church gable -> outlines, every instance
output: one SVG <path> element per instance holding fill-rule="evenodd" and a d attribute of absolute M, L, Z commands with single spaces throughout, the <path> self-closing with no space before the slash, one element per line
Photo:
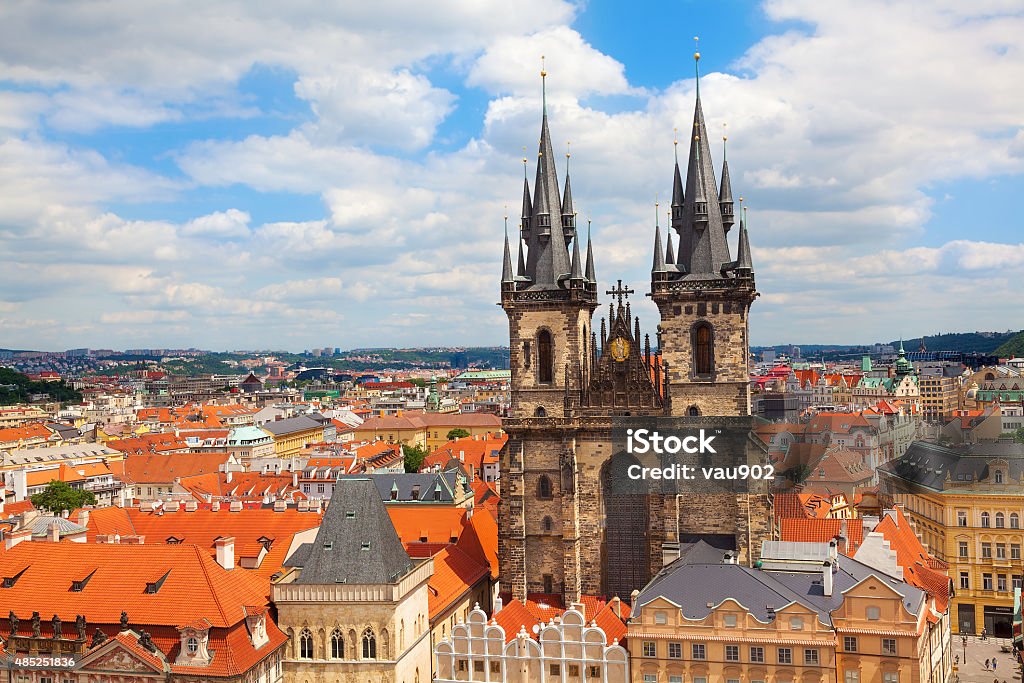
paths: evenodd
<path fill-rule="evenodd" d="M 162 653 L 154 647 L 155 652 L 146 649 L 137 639 L 133 632 L 123 632 L 105 643 L 96 647 L 79 662 L 78 671 L 85 673 L 125 673 L 146 676 L 163 677 L 167 668 L 166 662 Z"/>

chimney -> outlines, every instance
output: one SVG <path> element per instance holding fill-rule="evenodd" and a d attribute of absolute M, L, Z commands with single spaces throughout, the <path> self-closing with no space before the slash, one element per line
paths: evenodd
<path fill-rule="evenodd" d="M 822 567 L 822 575 L 823 595 L 827 597 L 831 597 L 833 593 L 833 580 L 832 561 L 825 561 Z"/>
<path fill-rule="evenodd" d="M 165 505 L 165 510 L 168 512 L 177 512 L 180 506 L 178 501 L 168 501 Z"/>
<path fill-rule="evenodd" d="M 234 545 L 235 541 L 234 537 L 228 537 L 226 538 L 220 538 L 215 541 L 216 555 L 216 560 L 218 564 L 227 570 L 233 569 L 235 565 L 234 552 Z"/>
<path fill-rule="evenodd" d="M 88 526 L 89 516 L 89 510 L 84 508 L 79 510 L 78 514 L 77 523 L 82 526 Z M 2 512 L 2 499 L 0 499 L 0 512 Z"/>
<path fill-rule="evenodd" d="M 297 489 L 299 485 L 298 482 L 298 471 L 296 470 L 292 472 L 292 486 Z"/>
<path fill-rule="evenodd" d="M 287 507 L 287 503 L 284 499 L 279 499 L 274 502 L 273 507 L 274 512 L 282 512 L 286 511 Z"/>
<path fill-rule="evenodd" d="M 138 545 L 143 545 L 145 540 L 145 535 L 127 535 L 120 538 L 122 544 Z"/>
<path fill-rule="evenodd" d="M 723 559 L 723 564 L 737 564 L 737 559 L 735 555 L 731 552 L 725 552 Z"/>
<path fill-rule="evenodd" d="M 233 479 L 233 472 L 229 469 L 226 473 L 226 483 L 231 483 Z"/>
<path fill-rule="evenodd" d="M 621 602 L 620 598 L 616 595 L 610 602 L 610 606 L 613 612 L 617 618 L 621 619 L 622 615 L 621 610 Z"/>
<path fill-rule="evenodd" d="M 32 532 L 31 529 L 23 529 L 23 530 L 12 532 L 6 536 L 5 543 L 5 549 L 9 550 L 23 541 L 31 541 Z"/>
<path fill-rule="evenodd" d="M 218 512 L 220 509 L 220 501 L 218 500 L 214 500 L 211 504 L 211 511 L 214 512 Z"/>
<path fill-rule="evenodd" d="M 60 532 L 58 523 L 55 521 L 49 525 L 49 540 L 56 543 L 60 541 Z"/>
<path fill-rule="evenodd" d="M 198 507 L 198 502 L 194 500 L 185 501 L 184 508 L 186 512 L 193 512 L 197 511 Z"/>
<path fill-rule="evenodd" d="M 243 503 L 239 499 L 235 501 L 231 501 L 229 505 L 229 512 L 241 512 L 243 508 Z"/>
<path fill-rule="evenodd" d="M 838 544 L 836 539 L 832 539 L 829 543 L 829 557 L 832 561 L 836 561 L 838 557 Z M 845 536 L 842 537 L 845 538 Z"/>
<path fill-rule="evenodd" d="M 492 617 L 501 611 L 503 607 L 503 601 L 499 594 L 499 596 L 495 598 L 494 603 L 492 614 Z"/>

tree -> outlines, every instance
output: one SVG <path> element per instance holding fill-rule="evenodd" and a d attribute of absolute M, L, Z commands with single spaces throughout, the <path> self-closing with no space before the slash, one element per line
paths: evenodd
<path fill-rule="evenodd" d="M 469 437 L 471 433 L 466 430 L 461 428 L 454 428 L 447 433 L 446 438 L 450 441 L 462 438 Z"/>
<path fill-rule="evenodd" d="M 92 492 L 73 488 L 67 483 L 56 480 L 51 480 L 44 491 L 31 496 L 31 501 L 34 507 L 47 510 L 58 515 L 65 510 L 73 510 L 88 505 L 95 505 L 96 497 Z"/>
<path fill-rule="evenodd" d="M 805 463 L 798 463 L 787 470 L 781 473 L 784 477 L 795 484 L 801 484 L 809 477 L 812 472 L 812 469 L 810 465 Z"/>
<path fill-rule="evenodd" d="M 1024 426 L 1016 430 L 1013 437 L 1015 442 L 1024 443 Z"/>
<path fill-rule="evenodd" d="M 425 459 L 428 454 L 426 447 L 422 446 L 415 446 L 403 445 L 402 448 L 404 459 L 404 465 L 407 473 L 414 473 L 419 472 Z"/>

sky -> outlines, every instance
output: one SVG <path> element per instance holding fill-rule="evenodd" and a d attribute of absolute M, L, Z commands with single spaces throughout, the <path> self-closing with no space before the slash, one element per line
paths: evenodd
<path fill-rule="evenodd" d="M 0 347 L 32 349 L 174 347 L 237 349 L 508 344 L 507 320 L 498 306 L 505 213 L 514 235 L 521 201 L 524 147 L 534 162 L 541 115 L 540 55 L 545 57 L 549 119 L 555 150 L 570 149 L 573 196 L 581 227 L 590 219 L 601 292 L 619 278 L 637 290 L 633 305 L 648 332 L 658 323 L 649 288 L 656 202 L 670 196 L 674 129 L 691 126 L 694 98 L 694 36 L 699 36 L 701 99 L 719 170 L 725 130 L 734 195 L 744 196 L 759 296 L 750 315 L 751 344 L 872 342 L 950 331 L 1019 329 L 1024 323 L 1024 228 L 1015 201 L 1024 191 L 1024 10 L 1018 0 L 806 0 L 642 2 L 522 0 L 516 3 L 467 0 L 289 3 L 14 0 L 0 4 Z"/>

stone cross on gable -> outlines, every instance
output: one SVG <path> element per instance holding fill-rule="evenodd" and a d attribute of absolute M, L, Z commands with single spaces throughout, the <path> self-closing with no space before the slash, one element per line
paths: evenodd
<path fill-rule="evenodd" d="M 620 278 L 616 286 L 605 292 L 609 295 L 616 296 L 620 307 L 623 305 L 624 298 L 628 298 L 629 294 L 635 293 L 635 291 L 627 286 L 625 288 Z"/>

